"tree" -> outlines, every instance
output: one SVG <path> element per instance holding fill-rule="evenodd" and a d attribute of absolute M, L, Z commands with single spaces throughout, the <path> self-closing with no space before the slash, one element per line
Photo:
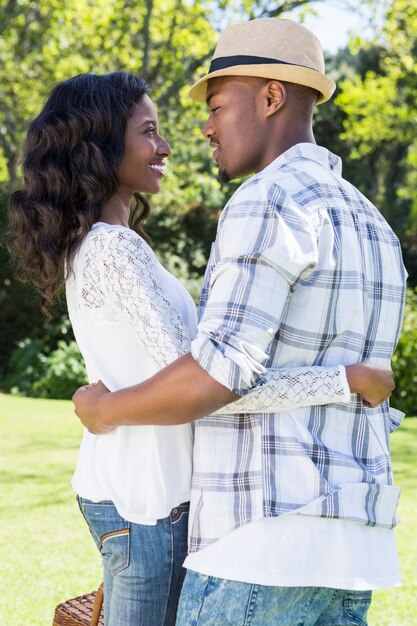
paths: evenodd
<path fill-rule="evenodd" d="M 406 262 L 412 283 L 417 282 L 417 228 L 415 219 L 417 214 L 417 132 L 417 102 L 415 96 L 417 89 L 417 0 L 394 0 L 388 8 L 384 24 L 375 40 L 368 45 L 368 50 L 377 53 L 377 62 L 372 69 L 345 80 L 341 86 L 342 91 L 335 102 L 345 114 L 343 139 L 349 147 L 351 159 L 364 160 L 369 164 L 368 175 L 372 177 L 374 187 L 372 197 L 401 239 L 404 247 Z M 353 51 L 364 44 L 359 40 L 353 43 Z"/>

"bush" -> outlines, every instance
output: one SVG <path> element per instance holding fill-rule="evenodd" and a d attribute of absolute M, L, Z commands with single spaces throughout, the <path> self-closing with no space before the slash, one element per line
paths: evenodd
<path fill-rule="evenodd" d="M 37 398 L 38 397 L 61 399 L 69 399 L 77 388 L 87 381 L 85 366 L 77 345 L 75 341 L 68 343 L 62 340 L 58 342 L 58 347 L 44 360 L 45 370 L 44 375 L 34 382 L 32 388 Z"/>
<path fill-rule="evenodd" d="M 417 416 L 417 290 L 408 289 L 402 333 L 396 350 L 392 360 L 392 367 L 395 375 L 396 387 L 392 397 L 392 405 L 411 416 Z"/>
<path fill-rule="evenodd" d="M 59 399 L 70 399 L 76 388 L 87 381 L 84 363 L 76 343 L 72 338 L 68 320 L 64 319 L 57 325 L 50 328 L 43 338 L 26 338 L 18 343 L 9 360 L 7 370 L 8 374 L 3 382 L 11 393 L 18 395 Z"/>
<path fill-rule="evenodd" d="M 11 393 L 18 395 L 31 396 L 33 395 L 32 387 L 34 382 L 44 374 L 45 370 L 45 354 L 43 353 L 44 343 L 42 339 L 36 339 L 26 338 L 18 342 L 18 343 L 9 360 L 8 367 L 8 374 L 3 383 L 10 389 Z"/>

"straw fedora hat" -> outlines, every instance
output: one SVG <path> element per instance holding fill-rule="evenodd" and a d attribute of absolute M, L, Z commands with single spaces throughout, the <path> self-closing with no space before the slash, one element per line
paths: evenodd
<path fill-rule="evenodd" d="M 220 36 L 208 74 L 196 82 L 190 90 L 190 96 L 195 100 L 205 103 L 206 99 L 207 81 L 212 78 L 220 76 L 246 76 L 267 78 L 290 82 L 310 87 L 321 93 L 317 103 L 323 103 L 331 97 L 335 89 L 335 84 L 325 73 L 323 51 L 319 40 L 312 32 L 294 21 L 277 18 L 261 18 L 227 28 Z"/>

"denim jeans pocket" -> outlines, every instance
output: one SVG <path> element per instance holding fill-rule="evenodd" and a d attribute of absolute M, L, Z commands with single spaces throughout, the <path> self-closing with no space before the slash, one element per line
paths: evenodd
<path fill-rule="evenodd" d="M 81 512 L 89 528 L 91 534 L 101 554 L 103 562 L 103 566 L 107 569 L 114 575 L 128 567 L 129 563 L 130 543 L 130 523 L 119 515 L 115 506 L 111 501 L 104 501 L 95 503 L 78 496 L 77 498 Z"/>
<path fill-rule="evenodd" d="M 343 606 L 344 617 L 349 620 L 352 624 L 356 624 L 358 626 L 367 626 L 367 622 L 366 618 L 367 612 L 370 606 L 372 596 L 371 592 L 366 592 L 362 595 L 357 595 L 354 597 L 344 599 Z"/>
<path fill-rule="evenodd" d="M 186 502 L 181 504 L 177 507 L 173 508 L 170 515 L 171 524 L 175 524 L 179 522 L 182 518 L 184 514 L 188 514 L 189 512 L 190 502 Z"/>

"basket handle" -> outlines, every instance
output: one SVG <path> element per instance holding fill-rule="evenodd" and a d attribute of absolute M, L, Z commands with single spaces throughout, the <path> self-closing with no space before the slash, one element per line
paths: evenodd
<path fill-rule="evenodd" d="M 104 593 L 103 586 L 103 582 L 98 589 L 96 593 L 92 611 L 91 618 L 91 626 L 98 626 L 102 608 L 103 602 Z"/>

